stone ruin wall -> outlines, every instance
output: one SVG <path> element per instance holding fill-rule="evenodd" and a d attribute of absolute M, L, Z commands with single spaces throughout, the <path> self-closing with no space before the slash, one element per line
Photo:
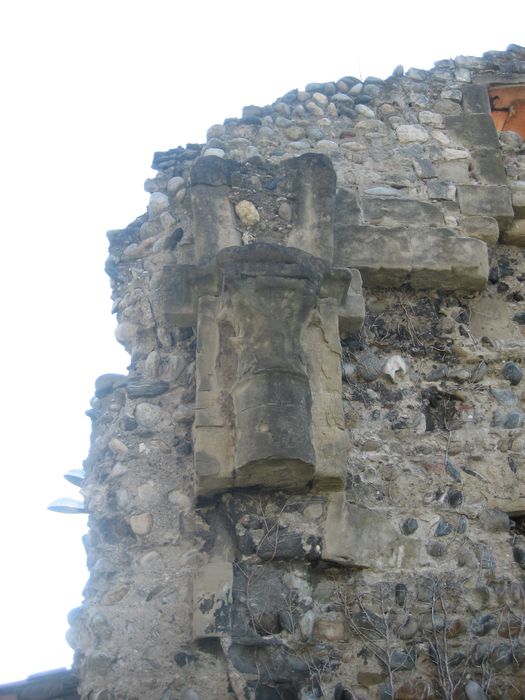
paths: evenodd
<path fill-rule="evenodd" d="M 439 61 L 431 71 L 396 69 L 388 80 L 349 78 L 291 91 L 268 107 L 245 107 L 243 117 L 210 127 L 206 142 L 155 154 L 148 211 L 123 230 L 110 232 L 108 267 L 118 325 L 116 336 L 132 357 L 128 376 L 104 375 L 97 380 L 92 407 L 93 432 L 83 491 L 90 516 L 86 545 L 90 575 L 82 607 L 71 612 L 69 640 L 74 649 L 81 697 L 89 700 L 370 699 L 525 697 L 525 441 L 522 369 L 525 340 L 525 150 L 517 133 L 495 131 L 487 86 L 525 84 L 525 49 L 513 45 L 506 51 Z"/>

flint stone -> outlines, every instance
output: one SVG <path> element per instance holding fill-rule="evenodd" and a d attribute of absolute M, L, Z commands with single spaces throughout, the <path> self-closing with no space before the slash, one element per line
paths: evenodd
<path fill-rule="evenodd" d="M 521 428 L 524 424 L 524 415 L 519 411 L 512 411 L 506 416 L 503 422 L 503 427 L 507 429 L 514 429 Z"/>
<path fill-rule="evenodd" d="M 522 378 L 522 370 L 516 363 L 512 362 L 507 362 L 503 368 L 502 373 L 505 379 L 509 381 L 512 386 L 515 386 L 519 384 Z"/>
<path fill-rule="evenodd" d="M 440 521 L 434 533 L 436 537 L 439 537 L 447 535 L 451 533 L 453 529 L 451 525 L 446 521 Z"/>
<path fill-rule="evenodd" d="M 513 555 L 514 561 L 521 567 L 519 568 L 525 569 L 525 550 L 520 547 L 514 545 L 513 550 Z"/>
<path fill-rule="evenodd" d="M 403 523 L 401 527 L 403 534 L 408 536 L 414 533 L 418 528 L 418 521 L 414 518 L 411 517 L 406 519 Z"/>
<path fill-rule="evenodd" d="M 430 541 L 432 542 L 427 543 L 426 548 L 429 555 L 433 557 L 438 558 L 443 557 L 445 554 L 447 549 L 446 545 L 442 542 L 434 541 Z"/>
<path fill-rule="evenodd" d="M 402 670 L 410 670 L 414 668 L 416 660 L 415 650 L 411 650 L 410 652 L 402 651 L 394 651 L 390 656 L 390 665 L 393 671 Z"/>
<path fill-rule="evenodd" d="M 483 617 L 480 617 L 473 621 L 471 627 L 472 633 L 476 635 L 476 637 L 483 637 L 494 629 L 495 629 L 498 623 L 496 616 L 491 614 L 487 615 L 483 615 Z"/>
<path fill-rule="evenodd" d="M 498 389 L 491 387 L 489 389 L 489 394 L 501 405 L 509 407 L 517 406 L 518 398 L 511 389 Z"/>
<path fill-rule="evenodd" d="M 491 571 L 495 570 L 496 566 L 496 562 L 494 556 L 490 550 L 485 544 L 482 543 L 477 545 L 476 550 L 477 557 L 482 569 Z"/>
<path fill-rule="evenodd" d="M 487 700 L 487 696 L 479 684 L 474 681 L 470 680 L 465 687 L 465 693 L 468 700 Z"/>
<path fill-rule="evenodd" d="M 397 629 L 397 634 L 400 639 L 404 641 L 408 640 L 413 638 L 417 632 L 419 628 L 418 624 L 417 619 L 410 615 L 404 624 Z"/>

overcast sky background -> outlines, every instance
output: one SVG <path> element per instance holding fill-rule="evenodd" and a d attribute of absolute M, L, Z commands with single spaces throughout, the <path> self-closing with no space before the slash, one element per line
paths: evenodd
<path fill-rule="evenodd" d="M 49 502 L 61 496 L 75 497 L 78 492 L 61 477 L 66 471 L 80 467 L 88 452 L 90 422 L 83 412 L 88 409 L 95 378 L 104 372 L 125 372 L 127 356 L 114 339 L 109 282 L 104 273 L 108 229 L 123 228 L 144 211 L 147 200 L 143 188 L 154 151 L 205 140 L 207 127 L 241 113 L 242 105 L 270 103 L 293 87 L 302 89 L 307 82 L 335 80 L 345 75 L 387 77 L 398 64 L 428 69 L 439 59 L 505 49 L 509 43 L 525 44 L 525 6 L 522 0 L 508 0 L 503 7 L 471 0 L 425 3 L 412 1 L 380 2 L 267 0 L 255 3 L 237 1 L 115 0 L 3 0 L 0 11 L 1 92 L 0 101 L 1 256 L 2 465 L 0 471 L 0 683 L 21 679 L 27 675 L 71 664 L 72 652 L 64 641 L 67 611 L 80 604 L 87 574 L 81 536 L 86 530 L 86 516 L 62 515 L 45 510 Z"/>

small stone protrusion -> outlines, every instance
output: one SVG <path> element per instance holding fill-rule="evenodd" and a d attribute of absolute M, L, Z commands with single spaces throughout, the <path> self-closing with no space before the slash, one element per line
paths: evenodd
<path fill-rule="evenodd" d="M 235 211 L 242 225 L 249 227 L 254 226 L 260 221 L 260 216 L 254 204 L 247 200 L 242 200 L 235 205 Z"/>

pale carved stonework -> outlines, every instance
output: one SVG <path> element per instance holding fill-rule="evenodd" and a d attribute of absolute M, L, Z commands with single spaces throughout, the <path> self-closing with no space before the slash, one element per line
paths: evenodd
<path fill-rule="evenodd" d="M 263 486 L 269 488 L 303 489 L 310 484 L 323 489 L 343 488 L 347 447 L 341 396 L 341 362 L 340 330 L 358 328 L 364 315 L 359 271 L 332 266 L 333 248 L 332 222 L 335 197 L 335 178 L 330 161 L 321 155 L 310 155 L 285 162 L 282 173 L 299 213 L 282 244 L 260 238 L 250 245 L 231 245 L 239 239 L 234 228 L 225 164 L 209 158 L 198 165 L 192 197 L 197 265 L 176 265 L 159 275 L 154 302 L 156 313 L 166 324 L 197 326 L 196 405 L 193 433 L 196 495 L 208 495 L 234 487 Z"/>

